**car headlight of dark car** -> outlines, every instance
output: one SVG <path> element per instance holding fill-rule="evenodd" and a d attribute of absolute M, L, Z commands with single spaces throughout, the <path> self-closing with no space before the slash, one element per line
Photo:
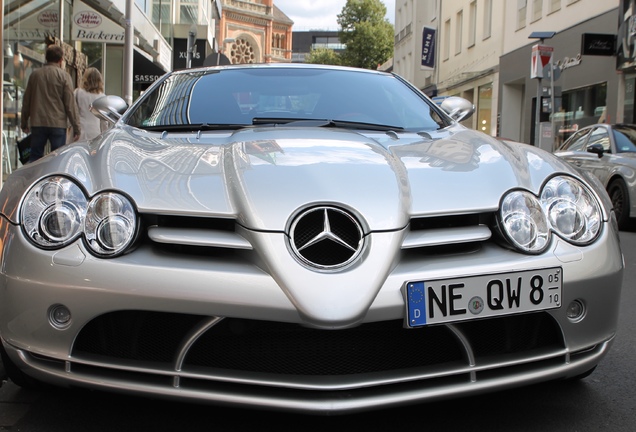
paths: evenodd
<path fill-rule="evenodd" d="M 576 179 L 565 176 L 557 176 L 550 179 L 542 188 L 539 197 L 525 190 L 515 190 L 508 193 L 503 197 L 498 216 L 498 226 L 510 244 L 522 252 L 536 254 L 543 252 L 549 246 L 552 232 L 574 245 L 584 245 L 593 242 L 598 236 L 600 231 L 602 216 L 600 205 L 597 199 L 585 185 Z"/>
<path fill-rule="evenodd" d="M 74 182 L 66 177 L 56 176 L 43 179 L 34 185 L 25 196 L 20 211 L 22 227 L 26 235 L 36 246 L 46 249 L 58 249 L 83 236 L 89 250 L 97 256 L 115 256 L 125 252 L 135 238 L 137 229 L 137 216 L 131 201 L 124 195 L 110 191 L 102 192 L 92 197 L 88 198 L 82 189 Z"/>

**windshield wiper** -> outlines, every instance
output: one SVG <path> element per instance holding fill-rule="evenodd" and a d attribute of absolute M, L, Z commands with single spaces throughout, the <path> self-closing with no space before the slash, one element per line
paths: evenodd
<path fill-rule="evenodd" d="M 271 126 L 292 124 L 295 126 L 316 126 L 316 123 L 321 123 L 325 120 L 308 119 L 295 117 L 291 118 L 275 117 L 254 117 L 252 120 L 252 125 L 273 125 Z"/>
<path fill-rule="evenodd" d="M 378 131 L 403 131 L 405 128 L 395 126 L 372 123 L 339 120 L 327 119 L 310 119 L 288 118 L 273 118 L 255 117 L 252 121 L 252 125 L 282 125 L 300 127 L 328 127 L 352 129 L 358 129 Z"/>
<path fill-rule="evenodd" d="M 244 128 L 250 126 L 243 124 L 216 124 L 199 123 L 195 124 L 186 124 L 164 125 L 140 126 L 140 129 L 151 131 L 164 131 L 168 132 L 181 131 L 196 131 L 219 130 L 235 130 Z"/>

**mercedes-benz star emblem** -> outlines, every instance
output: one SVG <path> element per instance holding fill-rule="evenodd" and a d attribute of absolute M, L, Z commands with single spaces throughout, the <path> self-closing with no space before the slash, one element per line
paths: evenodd
<path fill-rule="evenodd" d="M 302 213 L 294 220 L 290 230 L 290 242 L 293 252 L 300 262 L 307 266 L 321 270 L 336 270 L 351 264 L 361 253 L 364 243 L 363 231 L 357 220 L 349 213 L 336 207 L 326 206 L 322 206 L 309 209 Z"/>

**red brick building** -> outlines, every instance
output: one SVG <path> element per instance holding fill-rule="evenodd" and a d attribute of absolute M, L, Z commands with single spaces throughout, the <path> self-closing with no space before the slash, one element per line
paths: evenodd
<path fill-rule="evenodd" d="M 291 62 L 292 44 L 292 31 L 293 21 L 274 5 L 274 0 L 223 0 L 222 7 L 222 14 L 218 36 L 219 50 L 225 54 L 233 64 L 252 63 L 274 63 Z"/>

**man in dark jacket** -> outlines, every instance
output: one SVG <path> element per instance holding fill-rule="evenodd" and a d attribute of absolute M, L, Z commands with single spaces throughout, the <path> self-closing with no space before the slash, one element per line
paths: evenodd
<path fill-rule="evenodd" d="M 73 142 L 78 139 L 81 131 L 78 111 L 73 92 L 73 87 L 70 75 L 63 69 L 63 47 L 56 45 L 48 45 L 45 56 L 47 63 L 42 67 L 34 71 L 30 77 L 24 95 L 21 118 L 21 129 L 26 133 L 31 133 L 31 150 L 29 162 L 32 162 L 42 157 L 47 140 L 51 142 L 51 149 L 55 150 L 67 143 L 66 137 L 67 127 L 69 122 L 73 130 Z"/>

